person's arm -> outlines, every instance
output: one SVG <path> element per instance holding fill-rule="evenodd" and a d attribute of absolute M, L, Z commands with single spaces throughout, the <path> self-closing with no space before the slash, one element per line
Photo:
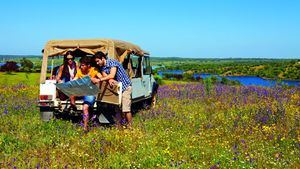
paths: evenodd
<path fill-rule="evenodd" d="M 110 69 L 110 73 L 108 75 L 104 72 L 102 72 L 102 75 L 105 76 L 99 79 L 102 81 L 109 80 L 110 79 L 114 79 L 116 74 L 117 68 L 118 67 L 113 67 Z"/>
<path fill-rule="evenodd" d="M 101 73 L 97 73 L 96 77 L 100 78 L 99 79 L 103 77 Z"/>
<path fill-rule="evenodd" d="M 101 73 L 103 77 L 106 77 L 107 75 L 103 70 Z"/>
<path fill-rule="evenodd" d="M 78 63 L 75 61 L 73 62 L 75 62 L 76 70 L 78 70 L 80 68 Z"/>
<path fill-rule="evenodd" d="M 63 69 L 64 67 L 64 65 L 63 65 L 59 67 L 59 71 L 57 77 L 56 76 L 56 81 L 60 83 L 61 82 L 62 82 L 61 78 Z"/>
<path fill-rule="evenodd" d="M 115 86 L 113 85 L 117 84 L 117 81 L 113 79 L 109 79 L 108 81 L 110 85 L 111 86 Z M 107 77 L 108 76 L 103 70 L 102 75 L 103 77 Z"/>
<path fill-rule="evenodd" d="M 77 72 L 73 80 L 75 80 L 79 79 L 79 77 L 81 73 L 80 69 L 77 69 Z"/>
<path fill-rule="evenodd" d="M 100 78 L 104 77 L 101 75 L 102 74 L 98 72 L 94 78 L 91 78 L 91 81 L 94 83 L 99 83 L 101 81 Z"/>

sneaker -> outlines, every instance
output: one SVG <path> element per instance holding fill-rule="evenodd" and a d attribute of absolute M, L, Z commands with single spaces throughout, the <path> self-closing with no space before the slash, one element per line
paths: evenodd
<path fill-rule="evenodd" d="M 73 111 L 77 111 L 77 107 L 75 105 L 70 105 L 67 109 L 67 111 L 70 111 L 68 112 Z"/>
<path fill-rule="evenodd" d="M 84 129 L 83 132 L 84 134 L 88 134 L 89 133 L 89 129 Z"/>

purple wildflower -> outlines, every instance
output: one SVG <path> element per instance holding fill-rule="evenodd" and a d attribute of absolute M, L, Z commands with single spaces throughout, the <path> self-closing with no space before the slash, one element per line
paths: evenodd
<path fill-rule="evenodd" d="M 39 163 L 36 165 L 36 169 L 39 169 L 40 167 L 40 163 Z"/>
<path fill-rule="evenodd" d="M 7 108 L 5 108 L 3 114 L 6 115 L 8 114 L 8 112 Z"/>
<path fill-rule="evenodd" d="M 91 119 L 91 120 L 95 120 L 96 119 L 96 115 L 93 115 Z"/>
<path fill-rule="evenodd" d="M 83 127 L 84 125 L 82 121 L 81 121 L 79 125 Z"/>

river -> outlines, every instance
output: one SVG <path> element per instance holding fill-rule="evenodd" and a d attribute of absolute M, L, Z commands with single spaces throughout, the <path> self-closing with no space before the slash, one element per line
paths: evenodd
<path fill-rule="evenodd" d="M 278 81 L 270 79 L 265 79 L 260 77 L 252 76 L 225 76 L 213 75 L 216 76 L 217 78 L 221 78 L 224 77 L 230 80 L 235 80 L 239 81 L 242 85 L 249 86 L 257 86 L 272 87 L 278 84 L 284 84 L 290 86 L 300 86 L 300 81 L 288 80 L 284 80 Z M 179 74 L 183 74 L 183 71 L 181 70 L 169 70 L 165 71 L 158 71 L 159 76 L 163 76 L 164 73 L 168 73 L 171 74 L 173 73 L 177 75 Z M 204 79 L 212 76 L 212 74 L 194 74 L 194 78 L 200 77 Z"/>

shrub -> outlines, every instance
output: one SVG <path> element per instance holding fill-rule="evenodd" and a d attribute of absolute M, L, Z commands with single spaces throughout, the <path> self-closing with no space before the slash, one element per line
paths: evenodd
<path fill-rule="evenodd" d="M 1 71 L 11 72 L 14 71 L 18 71 L 19 67 L 15 61 L 7 61 L 2 67 L 1 65 L 1 69 L 0 67 Z"/>
<path fill-rule="evenodd" d="M 210 77 L 208 78 L 206 78 L 203 80 L 205 89 L 206 95 L 210 95 L 211 90 L 213 86 L 212 78 Z"/>
<path fill-rule="evenodd" d="M 162 85 L 163 84 L 162 77 L 159 75 L 154 75 L 154 78 L 159 85 Z"/>

